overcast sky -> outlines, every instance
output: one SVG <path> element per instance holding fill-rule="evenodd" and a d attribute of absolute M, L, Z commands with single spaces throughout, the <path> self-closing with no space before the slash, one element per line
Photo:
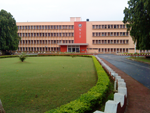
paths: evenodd
<path fill-rule="evenodd" d="M 0 10 L 3 9 L 9 12 L 13 15 L 17 22 L 34 22 L 57 21 L 70 21 L 70 17 L 81 17 L 83 22 L 84 21 L 88 18 L 91 21 L 122 21 L 124 16 L 123 11 L 127 5 L 128 7 L 127 2 L 130 0 L 0 0 Z"/>

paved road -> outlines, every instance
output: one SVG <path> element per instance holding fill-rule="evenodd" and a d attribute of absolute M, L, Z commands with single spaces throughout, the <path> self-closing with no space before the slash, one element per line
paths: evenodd
<path fill-rule="evenodd" d="M 149 88 L 150 90 L 150 65 L 148 64 L 141 63 L 139 62 L 133 61 L 126 59 L 128 56 L 124 56 L 110 55 L 102 54 L 97 56 L 99 56 L 99 57 L 104 59 L 106 60 L 115 66 L 119 69 L 121 70 L 127 74 L 141 83 L 145 86 Z"/>

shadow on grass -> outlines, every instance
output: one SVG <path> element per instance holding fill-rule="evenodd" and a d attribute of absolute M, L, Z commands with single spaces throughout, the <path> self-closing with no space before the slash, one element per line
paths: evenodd
<path fill-rule="evenodd" d="M 33 64 L 33 63 L 25 61 L 21 62 L 23 61 L 19 61 L 13 64 Z"/>

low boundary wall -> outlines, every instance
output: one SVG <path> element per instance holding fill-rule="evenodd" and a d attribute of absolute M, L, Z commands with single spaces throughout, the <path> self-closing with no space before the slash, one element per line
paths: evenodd
<path fill-rule="evenodd" d="M 95 56 L 102 66 L 114 81 L 114 89 L 116 93 L 114 95 L 114 100 L 109 100 L 106 102 L 104 112 L 100 111 L 98 111 L 98 110 L 93 113 L 124 113 L 126 108 L 127 102 L 127 89 L 125 81 L 113 70 L 108 66 L 97 56 Z"/>

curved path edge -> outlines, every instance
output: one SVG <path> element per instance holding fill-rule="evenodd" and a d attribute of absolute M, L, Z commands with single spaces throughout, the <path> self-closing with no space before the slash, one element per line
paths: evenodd
<path fill-rule="evenodd" d="M 114 99 L 112 100 L 108 100 L 105 104 L 105 108 L 104 112 L 97 110 L 93 113 L 124 113 L 125 109 L 126 109 L 127 99 L 127 93 L 126 82 L 125 84 L 124 79 L 122 79 L 119 75 L 106 64 L 97 56 L 96 57 L 97 59 L 102 66 L 108 74 L 110 77 L 114 82 L 114 89 L 116 93 L 114 95 Z"/>
<path fill-rule="evenodd" d="M 150 104 L 149 106 L 150 102 L 150 89 L 149 89 L 131 77 L 113 65 L 107 61 L 101 58 L 103 61 L 104 62 L 117 73 L 119 74 L 119 76 L 125 80 L 127 88 L 128 102 L 127 106 L 126 111 L 125 113 L 149 113 L 150 111 L 150 106 L 149 108 Z"/>

